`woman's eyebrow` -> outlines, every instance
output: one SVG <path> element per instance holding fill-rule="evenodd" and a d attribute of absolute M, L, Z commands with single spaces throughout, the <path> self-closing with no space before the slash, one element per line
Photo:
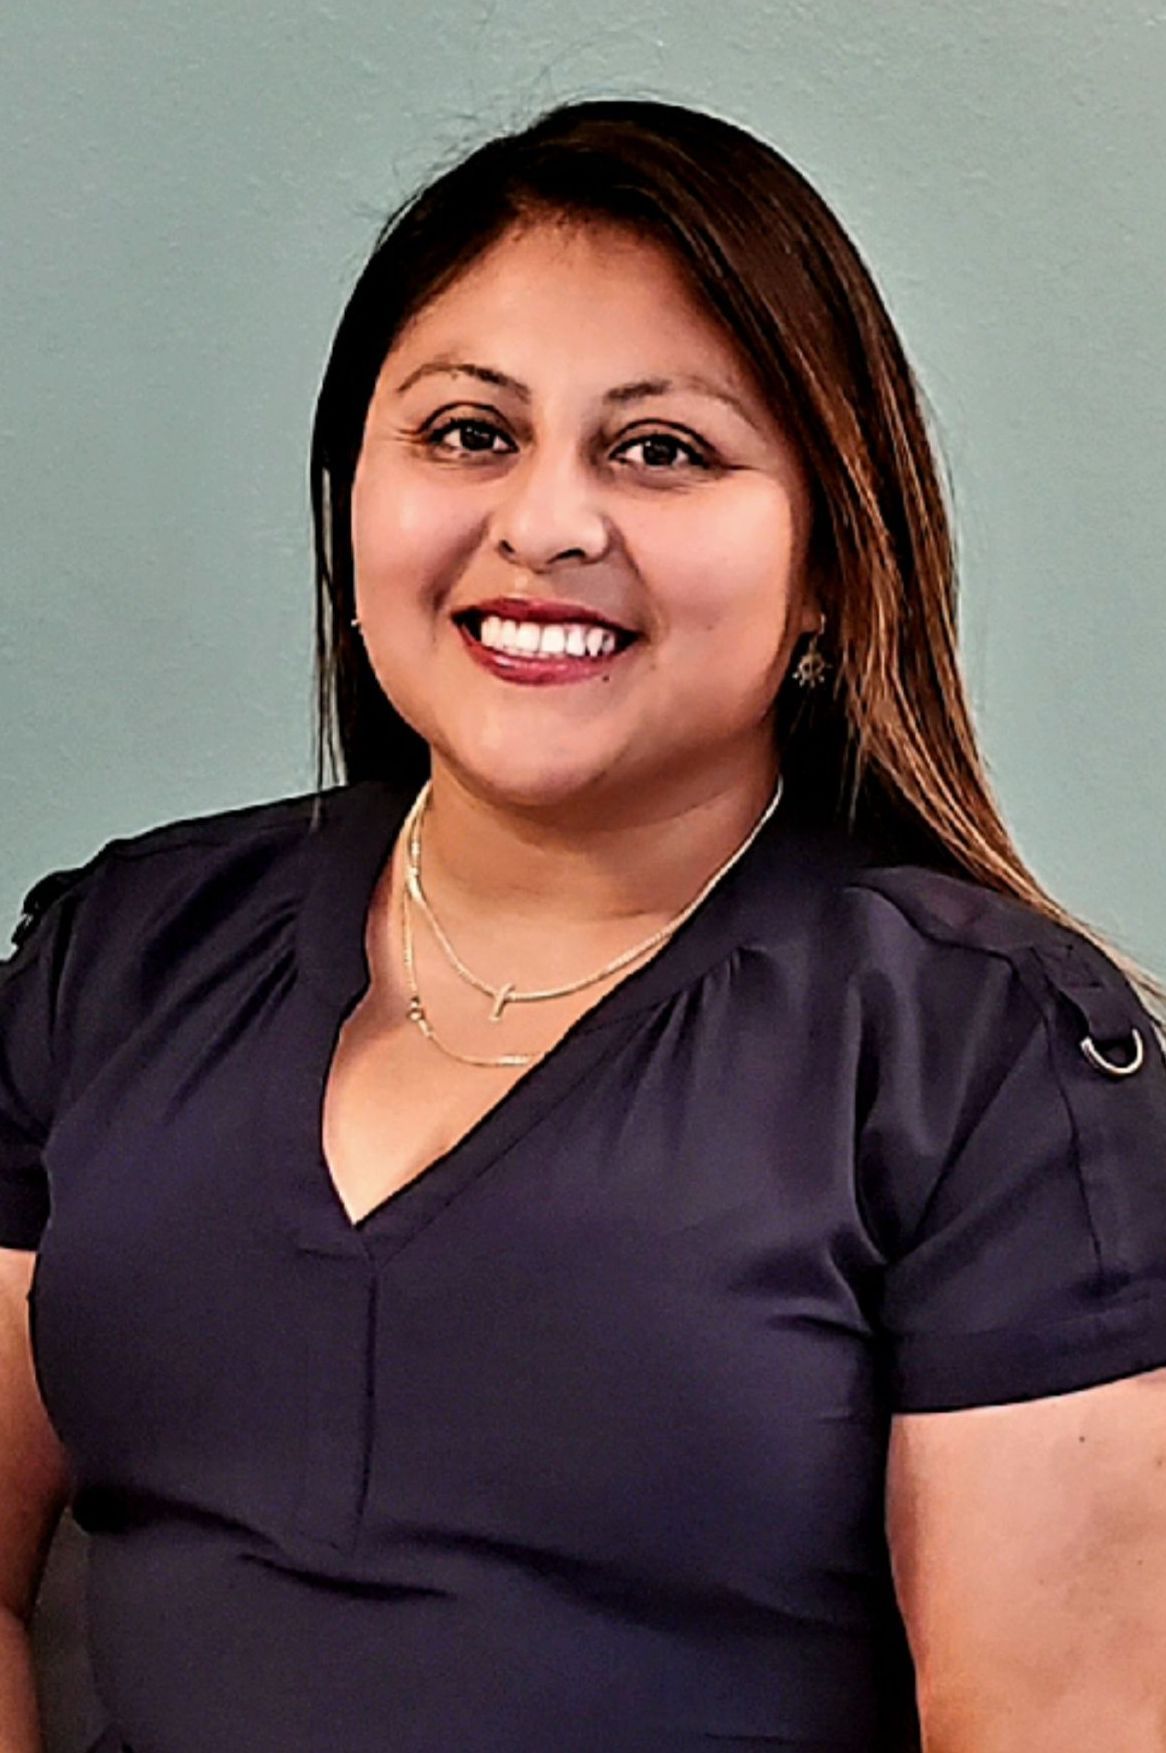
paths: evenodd
<path fill-rule="evenodd" d="M 608 390 L 601 399 L 608 404 L 623 404 L 665 394 L 678 389 L 692 390 L 727 404 L 744 420 L 755 426 L 756 422 L 744 403 L 728 389 L 698 374 L 684 374 L 670 377 L 649 377 L 631 381 Z M 531 398 L 528 386 L 498 369 L 472 362 L 441 358 L 418 366 L 396 386 L 396 394 L 403 394 L 419 380 L 429 375 L 444 374 L 466 375 L 488 384 L 508 390 L 528 404 Z"/>

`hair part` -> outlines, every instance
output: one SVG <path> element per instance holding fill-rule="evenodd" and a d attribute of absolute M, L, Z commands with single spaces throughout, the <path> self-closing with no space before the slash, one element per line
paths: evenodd
<path fill-rule="evenodd" d="M 352 486 L 367 412 L 384 359 L 408 322 L 507 234 L 532 224 L 615 225 L 664 246 L 700 304 L 721 323 L 801 457 L 813 496 L 809 562 L 826 625 L 820 644 L 831 666 L 829 685 L 805 694 L 787 677 L 776 699 L 775 721 L 788 807 L 811 819 L 839 821 L 892 862 L 915 861 L 978 881 L 1089 939 L 1132 980 L 1160 1024 L 1166 1025 L 1166 987 L 1101 933 L 1058 903 L 1026 866 L 1004 822 L 979 749 L 959 658 L 957 567 L 948 492 L 929 432 L 923 395 L 869 270 L 828 204 L 777 150 L 731 122 L 680 105 L 653 100 L 599 99 L 557 105 L 526 126 L 492 138 L 431 180 L 389 215 L 343 312 L 324 374 L 313 427 L 310 464 L 316 575 L 316 788 L 324 789 L 327 765 L 348 783 L 375 776 L 418 788 L 429 769 L 428 747 L 387 701 L 351 623 L 355 598 L 351 521 Z"/>

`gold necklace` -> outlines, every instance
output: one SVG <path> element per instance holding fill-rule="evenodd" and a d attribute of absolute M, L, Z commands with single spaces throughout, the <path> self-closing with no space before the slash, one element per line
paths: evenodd
<path fill-rule="evenodd" d="M 440 1039 L 429 1020 L 419 991 L 416 973 L 412 930 L 409 912 L 410 896 L 408 889 L 404 888 L 401 895 L 403 957 L 408 983 L 407 1015 L 424 1037 L 447 1056 L 467 1065 L 496 1068 L 530 1066 L 543 1054 L 510 1054 L 497 1057 L 480 1057 L 463 1054 L 453 1049 Z"/>
<path fill-rule="evenodd" d="M 423 913 L 445 955 L 460 977 L 492 1000 L 490 1022 L 499 1022 L 508 1004 L 543 1002 L 575 993 L 596 984 L 635 962 L 676 932 L 749 849 L 777 809 L 785 782 L 780 775 L 774 794 L 745 840 L 705 883 L 695 897 L 674 918 L 631 949 L 620 954 L 594 974 L 556 988 L 520 992 L 511 981 L 496 987 L 480 979 L 464 964 L 435 915 L 422 887 L 420 861 L 420 824 L 430 798 L 432 781 L 427 780 L 409 813 L 402 833 L 407 855 L 402 897 L 402 949 L 409 990 L 407 1015 L 429 1041 L 448 1056 L 465 1064 L 487 1067 L 520 1067 L 535 1063 L 544 1053 L 512 1054 L 488 1058 L 461 1054 L 440 1040 L 427 1016 L 417 983 L 414 943 L 409 909 L 411 901 Z"/>

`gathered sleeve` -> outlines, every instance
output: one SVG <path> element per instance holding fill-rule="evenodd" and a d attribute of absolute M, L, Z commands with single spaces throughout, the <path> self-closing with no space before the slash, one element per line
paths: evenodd
<path fill-rule="evenodd" d="M 59 1070 L 56 1053 L 59 1004 L 72 945 L 77 906 L 84 893 L 90 865 L 50 872 L 38 881 L 24 898 L 21 917 L 12 932 L 13 953 L 0 963 L 0 1247 L 36 1249 L 49 1214 L 49 1193 L 42 1152 L 52 1123 Z"/>
<path fill-rule="evenodd" d="M 884 954 L 864 982 L 870 1038 L 861 1096 L 860 1195 L 883 1256 L 880 1323 L 894 1411 L 944 1410 L 1060 1394 L 1166 1365 L 1166 1060 L 1154 1021 L 1117 965 L 1081 935 L 1053 926 L 1018 940 L 1015 913 L 1001 910 L 961 926 L 875 901 Z"/>

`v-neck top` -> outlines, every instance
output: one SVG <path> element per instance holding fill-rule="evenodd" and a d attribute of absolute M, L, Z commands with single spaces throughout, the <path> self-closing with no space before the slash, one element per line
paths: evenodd
<path fill-rule="evenodd" d="M 0 1243 L 39 1250 L 30 1303 L 37 1379 L 75 1474 L 74 1514 L 89 1534 L 90 1659 L 115 1748 L 155 1753 L 676 1753 L 720 1743 L 824 1753 L 908 1753 L 920 1745 L 910 1656 L 892 1585 L 883 1514 L 887 1441 L 893 1416 L 1054 1395 L 1166 1364 L 1166 1062 L 1153 1023 L 1122 973 L 1087 940 L 973 881 L 918 865 L 880 862 L 840 828 L 814 827 L 779 809 L 746 855 L 658 954 L 609 993 L 459 1143 L 356 1223 L 343 1210 L 321 1153 L 322 1094 L 341 1023 L 367 987 L 366 912 L 410 800 L 373 780 L 179 822 L 108 842 L 88 863 L 37 883 L 0 974 Z"/>

